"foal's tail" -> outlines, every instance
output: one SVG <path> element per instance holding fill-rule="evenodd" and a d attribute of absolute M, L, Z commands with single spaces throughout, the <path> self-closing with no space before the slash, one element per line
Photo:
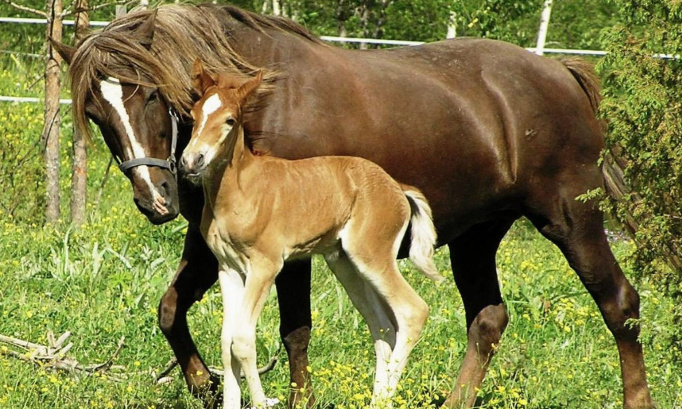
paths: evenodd
<path fill-rule="evenodd" d="M 444 280 L 444 277 L 439 274 L 438 270 L 433 261 L 434 249 L 437 237 L 434 225 L 432 219 L 432 211 L 426 199 L 422 193 L 414 187 L 403 186 L 403 191 L 410 205 L 411 213 L 411 240 L 409 254 L 409 258 L 424 275 L 437 282 Z"/>

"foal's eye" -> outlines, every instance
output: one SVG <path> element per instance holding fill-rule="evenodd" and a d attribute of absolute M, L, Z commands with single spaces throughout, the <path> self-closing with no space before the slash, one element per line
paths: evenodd
<path fill-rule="evenodd" d="M 234 118 L 230 117 L 228 117 L 226 121 L 226 125 L 233 127 L 235 125 L 236 121 Z"/>

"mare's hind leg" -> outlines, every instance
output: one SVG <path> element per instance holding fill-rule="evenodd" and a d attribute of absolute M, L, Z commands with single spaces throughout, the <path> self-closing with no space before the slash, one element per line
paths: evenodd
<path fill-rule="evenodd" d="M 196 225 L 190 224 L 186 236 L 182 258 L 175 277 L 160 301 L 158 312 L 158 320 L 160 328 L 167 339 L 179 363 L 188 387 L 193 394 L 203 399 L 207 407 L 213 407 L 216 403 L 219 380 L 211 376 L 209 371 L 198 352 L 190 334 L 187 323 L 187 312 L 191 305 L 202 297 L 205 291 L 217 281 L 218 275 L 218 263 L 203 239 Z"/>
<path fill-rule="evenodd" d="M 541 233 L 559 247 L 597 304 L 608 327 L 614 337 L 619 351 L 624 389 L 624 406 L 628 409 L 652 408 L 653 406 L 646 379 L 642 348 L 638 341 L 639 325 L 627 323 L 628 319 L 639 319 L 639 295 L 627 280 L 612 253 L 603 228 L 603 216 L 594 203 L 585 204 L 574 199 L 582 191 L 565 189 L 556 193 L 551 201 L 544 200 L 540 202 L 528 204 L 529 212 L 528 216 Z"/>
<path fill-rule="evenodd" d="M 476 398 L 476 389 L 481 385 L 495 350 L 494 346 L 499 343 L 501 336 L 507 325 L 508 317 L 501 297 L 495 263 L 495 255 L 500 242 L 514 221 L 509 219 L 474 226 L 449 244 L 453 274 L 465 308 L 468 341 L 467 348 L 454 389 L 444 404 L 444 408 L 472 408 Z"/>

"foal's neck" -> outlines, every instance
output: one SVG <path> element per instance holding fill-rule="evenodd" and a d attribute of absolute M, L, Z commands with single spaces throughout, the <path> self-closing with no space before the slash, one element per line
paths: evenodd
<path fill-rule="evenodd" d="M 244 191 L 240 178 L 242 171 L 257 158 L 246 146 L 243 125 L 240 123 L 235 131 L 236 137 L 227 142 L 227 146 L 222 158 L 216 159 L 214 163 L 209 166 L 209 174 L 204 179 L 203 185 L 205 198 L 210 206 L 214 208 L 216 199 L 220 196 L 226 199 L 233 193 L 243 193 Z"/>

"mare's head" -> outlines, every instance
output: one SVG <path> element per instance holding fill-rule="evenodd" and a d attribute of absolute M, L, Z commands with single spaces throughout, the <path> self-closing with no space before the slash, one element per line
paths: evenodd
<path fill-rule="evenodd" d="M 198 181 L 204 172 L 213 162 L 222 161 L 231 161 L 236 143 L 243 143 L 242 110 L 251 94 L 258 88 L 262 80 L 262 71 L 258 71 L 254 77 L 246 79 L 242 76 L 226 74 L 211 75 L 204 68 L 200 60 L 196 60 L 192 73 L 194 87 L 201 96 L 190 112 L 195 124 L 190 141 L 184 151 L 180 161 L 180 169 L 184 176 L 193 181 Z"/>
<path fill-rule="evenodd" d="M 159 224 L 175 218 L 179 213 L 179 201 L 176 179 L 175 156 L 178 134 L 178 120 L 167 98 L 160 88 L 160 79 L 152 71 L 144 68 L 160 65 L 150 51 L 154 33 L 155 13 L 151 13 L 130 26 L 125 34 L 112 30 L 107 30 L 87 36 L 76 49 L 59 43 L 52 43 L 70 66 L 69 71 L 71 76 L 74 118 L 77 127 L 89 136 L 88 118 L 99 127 L 107 145 L 122 171 L 132 183 L 134 201 L 138 208 L 152 223 Z M 126 60 L 125 54 L 133 57 Z"/>
<path fill-rule="evenodd" d="M 191 78 L 192 65 L 198 57 L 214 72 L 250 73 L 257 69 L 231 46 L 230 26 L 250 27 L 241 40 L 249 44 L 267 30 L 275 34 L 279 32 L 296 34 L 313 42 L 314 37 L 298 26 L 285 20 L 269 18 L 228 6 L 198 6 L 169 4 L 154 10 L 139 10 L 118 18 L 102 30 L 91 34 L 82 39 L 76 48 L 53 42 L 56 49 L 69 64 L 75 126 L 89 136 L 89 119 L 98 125 L 111 152 L 123 165 L 122 169 L 132 184 L 135 202 L 140 210 L 154 223 L 162 223 L 177 216 L 180 210 L 177 178 L 172 170 L 173 132 L 175 121 L 172 112 L 177 112 L 180 118 L 177 157 L 189 139 L 190 111 L 197 97 Z M 257 92 L 264 93 L 271 89 L 277 76 L 276 71 L 268 70 L 264 75 L 264 85 Z"/>

